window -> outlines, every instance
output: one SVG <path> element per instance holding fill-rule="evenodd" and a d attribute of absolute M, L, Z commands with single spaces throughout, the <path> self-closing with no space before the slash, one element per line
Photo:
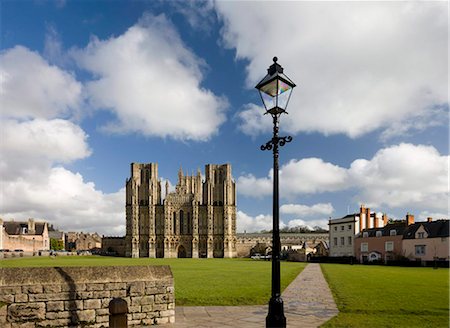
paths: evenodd
<path fill-rule="evenodd" d="M 337 231 L 337 226 L 335 226 L 334 229 L 334 231 Z"/>
<path fill-rule="evenodd" d="M 351 230 L 352 229 L 352 225 L 350 225 L 352 224 L 348 225 L 348 230 Z"/>
<path fill-rule="evenodd" d="M 368 243 L 361 243 L 361 252 L 368 252 Z"/>
<path fill-rule="evenodd" d="M 344 231 L 344 226 L 342 224 L 341 229 L 341 231 Z"/>
<path fill-rule="evenodd" d="M 394 249 L 394 243 L 391 241 L 387 241 L 389 242 L 385 242 L 385 251 L 393 251 Z"/>
<path fill-rule="evenodd" d="M 350 236 L 348 236 L 348 245 L 352 245 L 352 237 Z"/>
<path fill-rule="evenodd" d="M 426 251 L 426 246 L 424 245 L 415 245 L 415 254 L 416 256 L 420 256 L 425 255 Z"/>
<path fill-rule="evenodd" d="M 345 244 L 345 238 L 343 237 L 340 238 L 341 246 L 344 246 Z"/>
<path fill-rule="evenodd" d="M 337 237 L 334 237 L 333 243 L 334 241 L 334 246 L 337 246 Z"/>
<path fill-rule="evenodd" d="M 363 238 L 367 238 L 368 236 L 368 232 L 363 232 Z"/>
<path fill-rule="evenodd" d="M 424 233 L 425 232 L 418 232 L 418 238 L 421 239 L 425 238 Z"/>
<path fill-rule="evenodd" d="M 396 230 L 390 230 L 390 236 L 396 236 Z"/>
<path fill-rule="evenodd" d="M 376 237 L 381 237 L 382 235 L 382 231 L 376 231 Z"/>

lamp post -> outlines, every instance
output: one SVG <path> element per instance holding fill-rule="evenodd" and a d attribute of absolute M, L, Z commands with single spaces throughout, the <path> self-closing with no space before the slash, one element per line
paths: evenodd
<path fill-rule="evenodd" d="M 284 315 L 283 301 L 281 297 L 280 286 L 280 252 L 281 248 L 279 230 L 279 167 L 278 163 L 279 151 L 279 146 L 283 146 L 287 143 L 292 141 L 292 136 L 280 137 L 278 135 L 279 129 L 278 125 L 281 114 L 287 114 L 286 109 L 289 102 L 292 91 L 295 86 L 294 82 L 287 77 L 283 72 L 283 68 L 277 63 L 277 57 L 273 58 L 274 63 L 269 67 L 267 75 L 256 85 L 260 95 L 266 111 L 265 114 L 271 114 L 273 121 L 273 138 L 265 144 L 261 146 L 261 150 L 273 150 L 273 225 L 272 248 L 272 270 L 271 297 L 269 303 L 269 310 L 266 319 L 266 327 L 286 327 L 286 319 Z"/>

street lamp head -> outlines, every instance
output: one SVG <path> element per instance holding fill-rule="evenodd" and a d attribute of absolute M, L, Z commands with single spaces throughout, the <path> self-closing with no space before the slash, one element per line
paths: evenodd
<path fill-rule="evenodd" d="M 267 113 L 274 115 L 285 113 L 293 88 L 297 85 L 283 73 L 283 67 L 277 63 L 278 57 L 273 58 L 274 63 L 269 67 L 267 75 L 254 87 L 257 88 L 259 92 Z"/>

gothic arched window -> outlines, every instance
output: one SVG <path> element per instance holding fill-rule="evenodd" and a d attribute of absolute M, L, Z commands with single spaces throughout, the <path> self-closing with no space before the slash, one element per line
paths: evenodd
<path fill-rule="evenodd" d="M 176 234 L 176 212 L 173 212 L 173 234 Z"/>
<path fill-rule="evenodd" d="M 185 232 L 184 219 L 184 215 L 183 210 L 180 210 L 180 234 L 184 234 Z"/>

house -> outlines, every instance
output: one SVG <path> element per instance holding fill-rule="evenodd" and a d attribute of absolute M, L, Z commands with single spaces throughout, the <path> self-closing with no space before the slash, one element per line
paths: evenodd
<path fill-rule="evenodd" d="M 50 246 L 48 231 L 48 226 L 47 222 L 38 222 L 31 218 L 26 222 L 10 220 L 12 221 L 4 221 L 0 218 L 0 229 L 1 227 L 0 236 L 0 249 L 16 250 L 20 250 L 24 252 L 35 252 L 41 250 L 49 250 Z"/>
<path fill-rule="evenodd" d="M 329 254 L 329 245 L 328 241 L 321 241 L 313 248 L 315 249 L 314 256 L 322 257 L 323 256 L 328 256 Z"/>
<path fill-rule="evenodd" d="M 379 261 L 385 263 L 392 260 L 398 260 L 403 254 L 403 249 L 402 242 L 404 233 L 408 227 L 407 223 L 411 224 L 415 221 L 406 221 L 404 222 L 392 223 L 380 228 L 364 229 L 355 239 L 355 257 L 362 263 L 373 262 L 377 262 Z"/>
<path fill-rule="evenodd" d="M 432 218 L 428 218 L 426 222 L 418 222 L 408 227 L 407 231 L 405 232 L 403 240 L 403 248 L 404 256 L 411 260 L 422 261 L 431 261 L 435 260 L 444 261 L 449 261 L 449 220 L 439 220 L 433 221 Z"/>
<path fill-rule="evenodd" d="M 349 256 L 354 257 L 355 255 L 354 241 L 356 235 L 360 233 L 363 229 L 378 228 L 383 227 L 387 222 L 387 215 L 378 215 L 375 213 L 371 213 L 369 208 L 365 208 L 365 206 L 361 205 L 359 213 L 350 214 L 338 219 L 329 219 L 329 256 L 334 257 Z"/>

